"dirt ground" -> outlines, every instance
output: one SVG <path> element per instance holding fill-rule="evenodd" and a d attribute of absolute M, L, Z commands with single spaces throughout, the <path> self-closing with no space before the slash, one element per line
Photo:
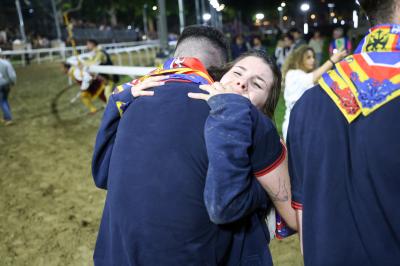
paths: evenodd
<path fill-rule="evenodd" d="M 96 133 L 101 117 L 101 112 L 92 116 L 88 115 L 78 100 L 73 105 L 69 102 L 77 93 L 76 87 L 60 94 L 67 84 L 67 78 L 61 74 L 59 66 L 56 62 L 17 68 L 18 85 L 11 90 L 10 101 L 15 121 L 14 125 L 7 127 L 0 125 L 0 265 L 92 265 L 92 255 L 106 192 L 95 188 L 90 173 L 91 156 Z M 301 265 L 297 237 L 296 236 L 284 241 L 273 241 L 271 247 L 276 266 Z"/>

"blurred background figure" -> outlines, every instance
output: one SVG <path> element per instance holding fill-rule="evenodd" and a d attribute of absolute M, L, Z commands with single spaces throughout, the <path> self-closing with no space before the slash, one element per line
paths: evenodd
<path fill-rule="evenodd" d="M 294 48 L 294 39 L 289 33 L 285 34 L 281 40 L 279 40 L 277 46 L 275 50 L 275 59 L 276 57 L 278 67 L 281 69 L 284 64 L 285 61 Z"/>
<path fill-rule="evenodd" d="M 330 44 L 329 47 L 329 54 L 331 55 L 338 52 L 338 51 L 345 50 L 348 52 L 346 53 L 351 53 L 352 49 L 352 45 L 350 41 L 347 37 L 344 36 L 344 31 L 341 27 L 334 29 L 333 34 L 333 39 Z"/>
<path fill-rule="evenodd" d="M 320 32 L 318 31 L 319 30 L 315 31 L 312 38 L 311 38 L 309 42 L 309 46 L 314 49 L 315 54 L 316 66 L 320 66 L 322 59 L 322 54 L 323 50 L 324 40 L 321 36 Z"/>
<path fill-rule="evenodd" d="M 286 109 L 284 120 L 282 127 L 282 131 L 285 141 L 287 136 L 287 130 L 289 125 L 290 113 L 295 104 L 306 91 L 314 86 L 324 73 L 332 68 L 335 64 L 343 59 L 348 53 L 344 50 L 333 54 L 321 67 L 317 68 L 315 66 L 315 52 L 310 46 L 302 45 L 291 53 L 284 64 L 282 72 L 284 88 L 284 97 Z"/>
<path fill-rule="evenodd" d="M 292 36 L 294 40 L 294 49 L 296 49 L 302 45 L 306 44 L 306 42 L 303 38 L 303 36 L 299 29 L 295 28 L 291 28 L 289 31 L 289 34 L 292 35 Z"/>
<path fill-rule="evenodd" d="M 236 59 L 238 57 L 243 53 L 247 52 L 248 51 L 248 47 L 243 36 L 239 34 L 235 37 L 234 42 L 232 45 L 231 51 L 232 55 L 232 60 Z"/>
<path fill-rule="evenodd" d="M 262 45 L 262 42 L 260 37 L 258 36 L 254 36 L 252 40 L 252 50 L 260 50 L 264 52 L 266 52 L 266 47 Z"/>
<path fill-rule="evenodd" d="M 7 42 L 7 34 L 6 30 L 0 30 L 0 45 L 6 44 Z"/>
<path fill-rule="evenodd" d="M 62 63 L 63 72 L 67 75 L 80 86 L 80 91 L 76 98 L 71 101 L 73 102 L 79 96 L 82 102 L 86 107 L 91 115 L 95 114 L 98 110 L 94 104 L 93 105 L 93 100 L 98 98 L 104 102 L 106 102 L 105 93 L 106 80 L 102 76 L 98 75 L 94 77 L 83 68 L 77 66 L 73 66 L 67 63 Z"/>
<path fill-rule="evenodd" d="M 99 46 L 97 41 L 93 39 L 89 39 L 86 44 L 87 49 L 91 52 L 91 56 L 85 63 L 86 66 L 95 65 L 113 65 L 113 63 L 109 54 L 103 49 Z M 105 81 L 105 86 L 104 93 L 107 100 L 111 94 L 115 85 L 119 80 L 119 79 L 118 75 L 99 74 Z"/>
<path fill-rule="evenodd" d="M 0 51 L 0 101 L 1 107 L 3 114 L 3 119 L 4 125 L 8 126 L 8 125 L 12 124 L 12 116 L 10 106 L 8 102 L 8 97 L 10 90 L 11 86 L 16 84 L 16 75 L 15 71 L 10 62 L 3 58 L 2 59 L 1 52 L 1 48 Z"/>

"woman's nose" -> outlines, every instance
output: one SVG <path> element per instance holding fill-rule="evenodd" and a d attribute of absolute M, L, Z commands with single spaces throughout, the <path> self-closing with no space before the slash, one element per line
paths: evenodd
<path fill-rule="evenodd" d="M 245 83 L 241 81 L 239 81 L 235 84 L 239 87 L 240 90 L 246 91 L 247 89 L 247 87 Z"/>

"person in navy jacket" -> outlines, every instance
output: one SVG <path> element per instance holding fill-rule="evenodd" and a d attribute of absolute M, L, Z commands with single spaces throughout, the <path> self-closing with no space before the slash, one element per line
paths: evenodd
<path fill-rule="evenodd" d="M 292 182 L 293 206 L 298 212 L 299 230 L 302 234 L 305 265 L 383 265 L 387 266 L 400 264 L 400 212 L 398 211 L 400 179 L 400 143 L 398 139 L 400 132 L 400 66 L 400 2 L 395 0 L 358 0 L 360 6 L 366 13 L 373 26 L 366 35 L 356 49 L 354 54 L 336 64 L 334 69 L 324 74 L 320 80 L 319 85 L 306 92 L 295 105 L 291 114 L 288 135 L 289 167 Z"/>

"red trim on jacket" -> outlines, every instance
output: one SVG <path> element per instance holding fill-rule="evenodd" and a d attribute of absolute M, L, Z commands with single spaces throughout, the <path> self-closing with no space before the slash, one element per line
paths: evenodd
<path fill-rule="evenodd" d="M 285 160 L 287 152 L 286 147 L 282 140 L 281 139 L 282 150 L 281 154 L 275 162 L 263 169 L 254 173 L 256 177 L 260 177 L 265 175 L 277 168 L 281 163 Z"/>
<path fill-rule="evenodd" d="M 298 210 L 302 210 L 303 208 L 303 204 L 296 202 L 292 200 L 291 205 L 293 209 Z"/>

